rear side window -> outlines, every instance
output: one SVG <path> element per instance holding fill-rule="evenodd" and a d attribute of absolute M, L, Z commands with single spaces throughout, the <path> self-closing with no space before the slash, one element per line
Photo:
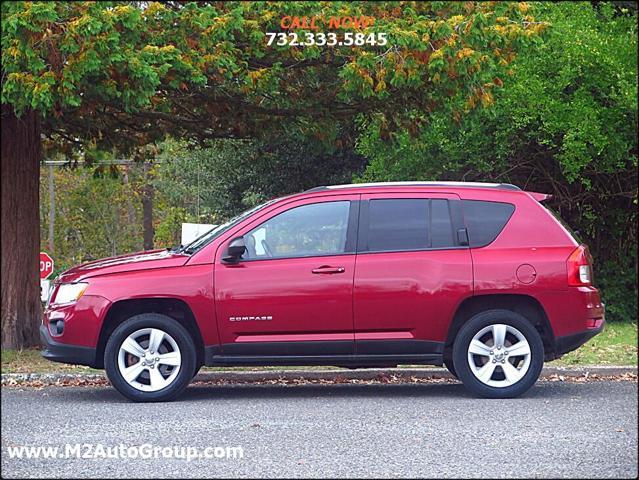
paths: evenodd
<path fill-rule="evenodd" d="M 409 250 L 425 249 L 429 245 L 428 222 L 428 200 L 416 199 L 381 199 L 370 201 L 368 243 L 370 251 Z"/>
<path fill-rule="evenodd" d="M 380 199 L 369 201 L 368 212 L 368 227 L 365 244 L 361 246 L 360 251 L 399 251 L 420 250 L 432 248 L 451 248 L 456 246 L 453 239 L 453 229 L 448 201 L 441 199 Z"/>
<path fill-rule="evenodd" d="M 454 246 L 453 233 L 453 228 L 451 220 L 451 215 L 449 209 L 449 203 L 447 200 L 439 199 L 434 199 L 430 201 L 431 205 L 431 248 L 444 248 Z"/>
<path fill-rule="evenodd" d="M 485 246 L 493 242 L 505 226 L 512 215 L 515 209 L 514 205 L 507 203 L 469 200 L 462 200 L 462 205 L 464 217 L 468 231 L 470 247 L 480 247 Z"/>

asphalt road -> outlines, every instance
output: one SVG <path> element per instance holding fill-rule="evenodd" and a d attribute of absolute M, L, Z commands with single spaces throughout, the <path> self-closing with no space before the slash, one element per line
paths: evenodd
<path fill-rule="evenodd" d="M 637 382 L 597 382 L 587 383 L 539 382 L 525 397 L 511 400 L 481 400 L 470 397 L 460 384 L 379 385 L 233 386 L 191 386 L 180 401 L 166 404 L 128 404 L 112 388 L 50 387 L 39 390 L 2 389 L 2 477 L 136 477 L 140 478 L 195 477 L 444 477 L 461 476 L 486 477 L 637 477 Z M 182 446 L 241 446 L 244 458 L 183 460 L 173 458 L 154 460 L 128 459 L 9 459 L 8 446 L 62 446 L 66 443 L 75 444 Z"/>

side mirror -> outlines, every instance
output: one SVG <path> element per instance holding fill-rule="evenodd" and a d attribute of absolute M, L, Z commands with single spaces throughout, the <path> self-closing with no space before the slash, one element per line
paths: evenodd
<path fill-rule="evenodd" d="M 242 256 L 246 252 L 246 247 L 245 242 L 243 237 L 237 237 L 230 242 L 227 248 L 226 254 L 222 259 L 223 262 L 228 263 L 238 263 Z"/>

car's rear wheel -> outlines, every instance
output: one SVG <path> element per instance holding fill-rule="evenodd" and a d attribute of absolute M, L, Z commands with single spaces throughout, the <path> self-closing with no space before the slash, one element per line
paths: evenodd
<path fill-rule="evenodd" d="M 196 358 L 194 342 L 186 329 L 176 321 L 162 314 L 150 313 L 135 316 L 120 324 L 110 336 L 105 349 L 105 367 L 107 375 L 113 386 L 126 397 L 134 401 L 166 401 L 175 398 L 186 388 L 192 378 L 196 363 Z"/>
<path fill-rule="evenodd" d="M 453 351 L 453 362 L 459 378 L 467 389 L 480 396 L 491 398 L 509 398 L 519 396 L 528 390 L 537 380 L 543 366 L 544 356 L 543 343 L 539 333 L 527 319 L 519 314 L 506 310 L 490 310 L 474 316 L 461 328 L 455 340 Z"/>

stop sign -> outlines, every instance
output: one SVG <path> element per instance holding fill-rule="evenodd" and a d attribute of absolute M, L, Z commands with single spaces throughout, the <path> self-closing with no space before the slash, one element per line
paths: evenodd
<path fill-rule="evenodd" d="M 48 278 L 53 272 L 54 266 L 54 262 L 52 258 L 45 252 L 40 252 L 40 279 L 43 280 Z"/>

